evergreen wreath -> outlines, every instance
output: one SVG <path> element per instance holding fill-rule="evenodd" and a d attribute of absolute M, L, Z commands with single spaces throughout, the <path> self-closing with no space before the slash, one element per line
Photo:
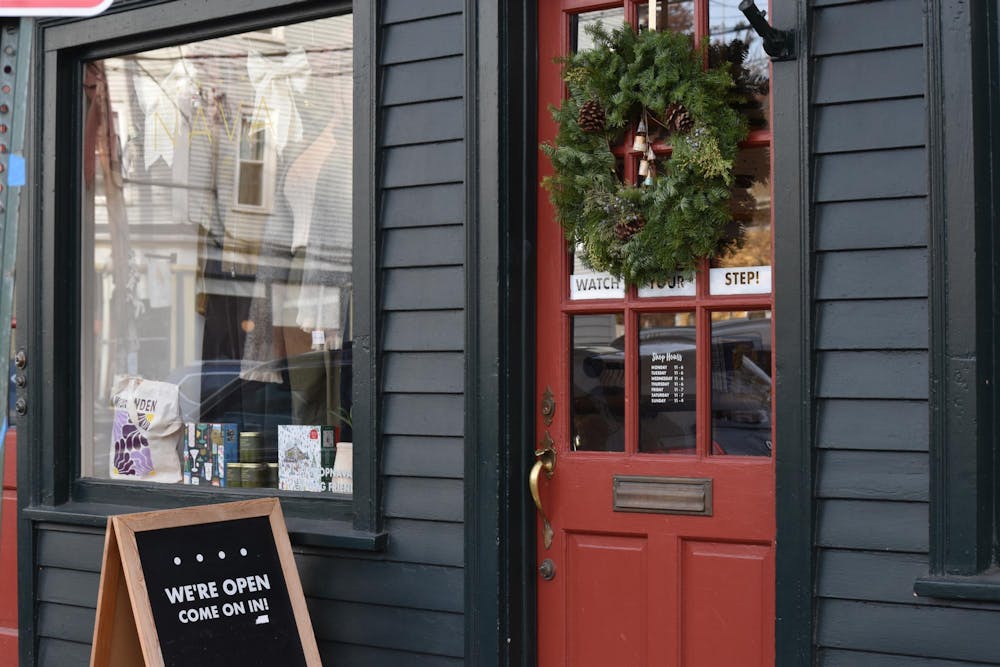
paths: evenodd
<path fill-rule="evenodd" d="M 712 46 L 711 66 L 705 70 L 705 50 L 694 48 L 691 37 L 678 32 L 634 31 L 627 23 L 611 31 L 598 24 L 585 27 L 596 46 L 563 59 L 563 77 L 570 94 L 560 107 L 550 108 L 559 128 L 555 143 L 540 146 L 553 163 L 554 174 L 542 180 L 569 242 L 582 245 L 585 260 L 593 269 L 609 272 L 632 284 L 668 279 L 678 272 L 693 271 L 700 259 L 723 253 L 740 245 L 741 233 L 733 233 L 730 207 L 733 164 L 739 144 L 747 134 L 747 122 L 735 107 L 746 104 L 745 92 L 753 92 L 752 86 L 734 84 L 734 75 L 745 84 L 746 45 L 740 41 Z M 671 154 L 648 185 L 623 184 L 610 146 L 642 121 L 652 140 L 657 132 L 670 135 Z"/>

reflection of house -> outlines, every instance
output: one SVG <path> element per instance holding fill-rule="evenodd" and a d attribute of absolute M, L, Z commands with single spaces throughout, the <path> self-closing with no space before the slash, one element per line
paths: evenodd
<path fill-rule="evenodd" d="M 121 145 L 124 177 L 121 185 L 143 312 L 138 321 L 140 329 L 139 372 L 162 376 L 164 370 L 201 360 L 203 319 L 191 317 L 197 299 L 203 312 L 206 295 L 250 297 L 272 289 L 285 293 L 287 273 L 295 250 L 308 247 L 303 267 L 315 289 L 309 295 L 296 293 L 286 312 L 276 313 L 274 323 L 295 325 L 296 319 L 331 311 L 338 314 L 313 324 L 341 332 L 348 301 L 339 290 L 349 284 L 351 247 L 351 60 L 349 20 L 329 20 L 317 26 L 286 26 L 276 35 L 268 31 L 251 32 L 237 40 L 225 38 L 150 51 L 106 61 L 105 68 Z M 97 229 L 95 261 L 106 277 L 100 292 L 109 313 L 111 241 L 99 191 L 94 213 Z M 110 336 L 114 330 L 106 314 L 102 331 Z"/>

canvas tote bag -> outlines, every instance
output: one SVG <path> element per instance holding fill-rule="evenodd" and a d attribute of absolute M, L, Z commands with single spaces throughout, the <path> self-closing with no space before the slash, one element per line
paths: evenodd
<path fill-rule="evenodd" d="M 181 442 L 183 422 L 180 415 L 178 386 L 171 383 L 144 379 L 138 376 L 115 376 L 111 396 L 114 413 L 109 467 L 112 478 L 171 483 L 181 482 Z"/>

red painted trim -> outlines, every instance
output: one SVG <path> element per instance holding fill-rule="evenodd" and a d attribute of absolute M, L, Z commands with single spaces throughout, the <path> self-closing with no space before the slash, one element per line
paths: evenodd
<path fill-rule="evenodd" d="M 2 488 L 2 500 L 3 506 L 0 512 L 0 665 L 16 665 L 18 661 L 17 641 L 18 627 L 17 604 L 17 550 L 16 539 L 17 511 L 16 488 L 16 432 L 11 428 L 7 433 L 4 444 L 4 478 Z"/>

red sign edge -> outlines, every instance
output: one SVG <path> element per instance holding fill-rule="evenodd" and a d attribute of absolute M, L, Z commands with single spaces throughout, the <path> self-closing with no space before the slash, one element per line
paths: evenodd
<path fill-rule="evenodd" d="M 60 6 L 58 2 L 43 6 L 36 7 L 24 6 L 16 7 L 2 6 L 7 3 L 0 1 L 0 17 L 58 16 L 94 16 L 104 11 L 112 4 L 113 0 L 102 0 L 98 5 L 78 7 L 68 6 Z"/>

